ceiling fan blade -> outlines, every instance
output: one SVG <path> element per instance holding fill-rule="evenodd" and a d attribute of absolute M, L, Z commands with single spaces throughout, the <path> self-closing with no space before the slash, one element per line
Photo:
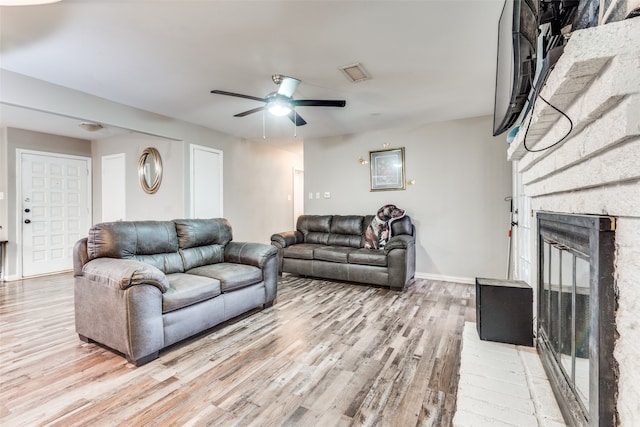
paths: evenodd
<path fill-rule="evenodd" d="M 266 99 L 252 96 L 230 92 L 218 90 L 212 90 L 211 93 L 230 96 L 237 97 L 254 100 L 258 101 L 267 102 Z"/>
<path fill-rule="evenodd" d="M 342 100 L 294 100 L 290 103 L 294 106 L 310 106 L 331 107 L 343 107 L 346 105 L 346 101 Z"/>
<path fill-rule="evenodd" d="M 278 94 L 283 95 L 287 97 L 291 97 L 297 88 L 301 81 L 297 79 L 287 76 L 283 76 L 281 81 L 279 85 Z"/>
<path fill-rule="evenodd" d="M 296 126 L 302 126 L 308 123 L 294 110 L 292 110 L 288 115 L 288 116 L 292 122 L 294 122 Z"/>
<path fill-rule="evenodd" d="M 250 110 L 239 113 L 234 115 L 234 117 L 243 117 L 253 113 L 261 111 L 265 109 L 267 107 L 265 106 L 261 106 L 263 107 L 258 107 Z"/>

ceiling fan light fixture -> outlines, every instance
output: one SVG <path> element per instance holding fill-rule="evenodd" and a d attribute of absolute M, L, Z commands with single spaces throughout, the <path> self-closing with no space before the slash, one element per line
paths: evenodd
<path fill-rule="evenodd" d="M 367 71 L 364 68 L 361 63 L 356 63 L 340 67 L 340 69 L 347 77 L 351 82 L 355 83 L 367 80 L 369 80 L 371 77 Z"/>
<path fill-rule="evenodd" d="M 267 110 L 272 114 L 276 116 L 285 116 L 289 114 L 292 110 L 291 105 L 287 100 L 277 99 L 270 100 L 267 105 Z"/>
<path fill-rule="evenodd" d="M 269 93 L 263 98 L 237 93 L 214 89 L 211 93 L 253 100 L 264 103 L 265 105 L 235 114 L 234 117 L 243 117 L 261 111 L 266 111 L 275 116 L 287 116 L 297 126 L 302 126 L 308 124 L 295 110 L 296 107 L 345 107 L 347 101 L 343 100 L 311 99 L 294 99 L 293 94 L 301 81 L 297 79 L 280 74 L 274 74 L 271 79 L 280 86 L 277 91 Z M 265 116 L 263 113 L 263 121 Z"/>

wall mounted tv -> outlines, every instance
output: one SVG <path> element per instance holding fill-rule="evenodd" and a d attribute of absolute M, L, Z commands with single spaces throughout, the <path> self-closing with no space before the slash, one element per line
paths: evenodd
<path fill-rule="evenodd" d="M 536 70 L 536 62 L 537 40 L 539 32 L 538 23 L 538 0 L 506 0 L 502 12 L 499 22 L 498 41 L 493 133 L 494 136 L 504 133 L 516 122 L 527 101 Z"/>
<path fill-rule="evenodd" d="M 582 15 L 590 15 L 597 6 L 596 0 L 506 0 L 499 23 L 498 48 L 493 135 L 497 136 L 510 128 L 521 115 L 525 116 L 531 108 L 548 75 L 563 52 L 566 43 L 572 31 L 593 25 L 578 13 L 579 8 L 583 9 Z"/>

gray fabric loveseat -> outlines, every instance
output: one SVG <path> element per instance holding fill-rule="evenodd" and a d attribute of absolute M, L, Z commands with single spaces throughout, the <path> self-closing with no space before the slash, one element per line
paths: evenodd
<path fill-rule="evenodd" d="M 409 216 L 405 216 L 390 223 L 390 237 L 382 249 L 365 249 L 365 233 L 374 216 L 306 215 L 302 215 L 298 218 L 296 230 L 272 234 L 271 244 L 278 248 L 278 271 L 307 276 L 385 286 L 395 290 L 403 290 L 405 286 L 411 282 L 415 274 L 415 228 Z"/>
<path fill-rule="evenodd" d="M 89 231 L 88 237 L 79 240 L 74 247 L 75 305 L 76 331 L 83 341 L 100 343 L 123 354 L 132 363 L 140 365 L 155 359 L 161 349 L 253 309 L 272 305 L 277 293 L 277 251 L 273 246 L 266 244 L 232 242 L 232 227 L 226 219 L 181 219 L 170 221 L 134 221 L 113 222 L 94 225 Z"/>

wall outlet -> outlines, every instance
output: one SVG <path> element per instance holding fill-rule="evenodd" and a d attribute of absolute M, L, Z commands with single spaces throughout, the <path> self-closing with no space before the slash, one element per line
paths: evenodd
<path fill-rule="evenodd" d="M 324 197 L 325 199 L 329 199 L 331 196 L 330 192 L 324 192 Z"/>
<path fill-rule="evenodd" d="M 308 198 L 311 199 L 313 199 L 313 193 L 311 192 L 309 192 Z"/>

